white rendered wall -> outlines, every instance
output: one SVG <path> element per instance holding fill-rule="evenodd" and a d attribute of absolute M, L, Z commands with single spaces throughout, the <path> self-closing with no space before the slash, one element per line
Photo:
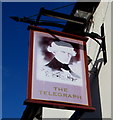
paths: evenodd
<path fill-rule="evenodd" d="M 100 34 L 100 27 L 103 22 L 105 23 L 106 42 L 108 62 L 107 63 L 105 66 L 103 65 L 101 70 L 100 73 L 99 77 L 100 91 L 101 100 L 102 112 L 102 117 L 105 118 L 111 118 L 111 2 L 101 2 L 95 13 L 94 18 L 94 25 L 91 29 L 91 31 L 95 32 Z M 43 108 L 43 118 L 68 118 L 72 115 L 74 111 L 63 110 L 57 109 L 47 108 Z M 88 50 L 87 51 L 89 56 L 94 60 L 97 53 L 98 46 L 97 43 L 92 40 L 89 40 L 87 44 L 88 48 Z M 90 64 L 89 68 L 90 70 L 92 66 Z"/>
<path fill-rule="evenodd" d="M 105 32 L 106 42 L 107 58 L 108 60 L 106 66 L 102 65 L 102 67 L 100 71 L 99 78 L 100 91 L 100 95 L 102 111 L 102 118 L 111 118 L 111 2 L 101 2 L 98 7 L 94 15 L 94 24 L 91 28 L 91 33 L 92 31 L 100 34 L 100 25 L 101 27 L 102 23 L 105 23 Z M 89 56 L 94 60 L 95 60 L 96 55 L 98 51 L 98 47 L 99 47 L 96 42 L 95 42 L 91 40 L 89 40 L 87 44 L 88 48 L 88 50 L 87 51 Z M 91 66 L 90 64 L 89 69 L 91 69 L 92 65 Z M 100 56 L 101 59 L 102 55 L 102 53 Z"/>
<path fill-rule="evenodd" d="M 94 23 L 94 31 L 98 33 L 99 33 L 100 29 L 99 31 L 99 27 L 103 22 L 105 23 L 105 27 L 106 41 L 107 56 L 108 60 L 107 64 L 105 66 L 103 65 L 101 70 L 100 73 L 99 77 L 100 89 L 101 107 L 102 105 L 102 117 L 105 118 L 111 118 L 111 2 L 101 2 L 98 8 L 96 14 L 95 12 Z M 91 50 L 95 50 L 95 48 L 94 48 Z M 90 47 L 92 48 L 92 46 Z"/>

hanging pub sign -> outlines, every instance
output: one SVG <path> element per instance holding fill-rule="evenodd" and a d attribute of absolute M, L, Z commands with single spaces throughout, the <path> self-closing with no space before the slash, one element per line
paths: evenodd
<path fill-rule="evenodd" d="M 42 28 L 33 26 L 29 26 L 30 32 L 30 38 L 29 59 L 29 63 L 28 84 L 28 96 L 26 102 L 42 104 L 43 106 L 56 107 L 62 108 L 75 109 L 79 108 L 89 110 L 94 110 L 94 109 L 91 105 L 90 91 L 89 87 L 88 70 L 87 60 L 86 53 L 86 44 L 87 38 L 74 35 Z"/>

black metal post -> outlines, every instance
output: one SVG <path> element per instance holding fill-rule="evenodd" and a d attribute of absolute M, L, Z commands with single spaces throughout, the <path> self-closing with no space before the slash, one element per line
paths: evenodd
<path fill-rule="evenodd" d="M 68 119 L 71 120 L 79 120 L 81 117 L 85 112 L 84 110 L 76 110 L 74 114 Z"/>
<path fill-rule="evenodd" d="M 24 112 L 23 113 L 23 114 L 20 120 L 33 120 L 35 117 L 39 120 L 43 119 L 42 118 L 42 107 L 40 105 L 36 104 L 28 104 Z"/>

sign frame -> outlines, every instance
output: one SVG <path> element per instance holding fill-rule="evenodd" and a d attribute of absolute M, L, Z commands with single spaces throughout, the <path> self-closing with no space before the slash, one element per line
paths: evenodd
<path fill-rule="evenodd" d="M 27 95 L 27 99 L 25 100 L 25 104 L 34 103 L 42 105 L 44 107 L 49 107 L 65 109 L 73 110 L 78 109 L 82 109 L 86 111 L 93 111 L 96 109 L 92 107 L 91 98 L 90 89 L 90 85 L 88 75 L 88 69 L 87 58 L 86 47 L 86 43 L 88 39 L 88 38 L 75 35 L 62 32 L 51 30 L 39 27 L 29 25 L 28 28 L 30 31 L 30 37 L 29 50 L 28 67 L 28 84 Z M 73 44 L 77 43 L 75 42 L 76 40 L 79 44 L 80 42 L 79 46 L 80 48 L 83 53 L 84 65 L 85 77 L 85 83 L 86 93 L 87 105 L 82 103 L 83 104 L 70 102 L 55 100 L 47 99 L 43 98 L 41 99 L 33 98 L 33 93 L 35 96 L 35 91 L 33 91 L 34 83 L 32 83 L 36 80 L 32 80 L 36 78 L 34 77 L 33 77 L 35 73 L 33 69 L 34 69 L 34 63 L 33 63 L 36 58 L 34 54 L 35 50 L 34 48 L 36 39 L 35 38 L 37 37 L 34 37 L 34 33 L 37 33 L 38 31 L 41 35 L 41 33 L 46 35 L 47 34 L 52 37 L 52 39 L 59 40 L 65 42 L 71 42 Z M 65 38 L 67 41 L 59 39 L 61 38 Z M 54 88 L 54 90 L 57 90 L 59 88 Z M 81 42 L 82 43 L 81 48 L 80 46 Z M 48 92 L 44 93 L 43 94 L 48 94 L 46 93 Z M 37 85 L 37 89 L 39 88 Z M 57 92 L 59 91 L 55 91 L 53 92 Z M 69 38 L 71 40 L 68 40 Z M 66 91 L 65 87 L 63 90 L 65 89 Z M 38 35 L 40 36 L 39 33 Z M 38 79 L 37 81 L 39 82 Z M 39 93 L 42 94 L 41 92 Z M 53 93 L 56 94 L 58 93 Z M 66 39 L 67 37 L 68 39 Z M 65 90 L 64 92 L 66 92 Z M 43 82 L 44 84 L 44 81 Z M 67 84 L 68 86 L 68 83 Z"/>

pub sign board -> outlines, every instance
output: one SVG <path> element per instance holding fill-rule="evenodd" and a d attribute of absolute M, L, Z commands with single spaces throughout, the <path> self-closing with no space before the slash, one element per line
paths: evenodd
<path fill-rule="evenodd" d="M 91 107 L 90 89 L 88 75 L 88 69 L 86 55 L 86 44 L 87 38 L 69 34 L 38 27 L 33 26 L 29 26 L 30 32 L 30 40 L 29 55 L 29 59 L 28 80 L 28 91 L 27 102 L 42 104 L 42 105 L 47 106 L 53 107 L 54 106 L 62 108 L 74 109 L 78 108 L 92 110 L 95 108 Z"/>

